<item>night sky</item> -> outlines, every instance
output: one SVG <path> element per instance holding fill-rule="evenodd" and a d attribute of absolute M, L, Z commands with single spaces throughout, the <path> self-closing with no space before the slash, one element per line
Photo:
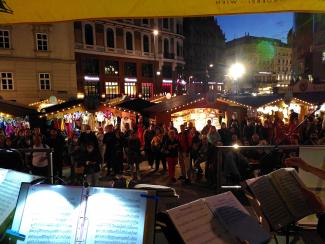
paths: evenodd
<path fill-rule="evenodd" d="M 279 39 L 286 43 L 287 41 L 287 34 L 293 24 L 293 13 L 276 13 L 274 14 L 253 14 L 241 15 L 219 16 L 216 17 L 217 21 L 221 27 L 226 36 L 226 40 L 229 41 L 240 37 L 245 35 L 245 32 L 250 34 L 251 36 L 266 37 L 274 38 Z"/>

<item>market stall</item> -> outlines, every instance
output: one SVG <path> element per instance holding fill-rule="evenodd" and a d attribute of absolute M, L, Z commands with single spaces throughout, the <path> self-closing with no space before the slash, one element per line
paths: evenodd
<path fill-rule="evenodd" d="M 30 128 L 32 124 L 33 125 L 36 115 L 37 111 L 31 108 L 18 103 L 4 100 L 0 99 L 0 129 L 4 132 L 6 136 L 9 136 L 14 133 L 17 129 Z"/>

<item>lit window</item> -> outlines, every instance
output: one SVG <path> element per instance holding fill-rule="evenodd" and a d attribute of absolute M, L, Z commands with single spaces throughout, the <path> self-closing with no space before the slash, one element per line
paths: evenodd
<path fill-rule="evenodd" d="M 10 48 L 10 40 L 9 31 L 7 30 L 0 30 L 0 48 Z"/>
<path fill-rule="evenodd" d="M 1 90 L 13 90 L 13 74 L 10 72 L 1 72 Z"/>
<path fill-rule="evenodd" d="M 322 62 L 325 62 L 325 51 L 323 52 L 322 53 Z M 291 65 L 291 62 L 290 63 Z"/>
<path fill-rule="evenodd" d="M 48 51 L 48 34 L 46 33 L 36 33 L 36 37 L 37 49 L 39 51 Z"/>
<path fill-rule="evenodd" d="M 151 83 L 142 83 L 142 95 L 144 99 L 148 99 L 148 98 L 152 97 L 153 91 L 153 84 Z"/>
<path fill-rule="evenodd" d="M 112 98 L 114 98 L 118 96 L 119 94 L 119 87 L 117 82 L 105 82 L 105 92 L 107 96 L 107 97 Z"/>
<path fill-rule="evenodd" d="M 49 84 L 51 83 L 50 80 L 50 74 L 48 73 L 39 73 L 39 86 L 40 90 L 50 90 L 51 85 Z"/>
<path fill-rule="evenodd" d="M 125 83 L 124 91 L 126 95 L 130 96 L 131 97 L 135 97 L 137 92 L 136 85 L 136 83 Z"/>

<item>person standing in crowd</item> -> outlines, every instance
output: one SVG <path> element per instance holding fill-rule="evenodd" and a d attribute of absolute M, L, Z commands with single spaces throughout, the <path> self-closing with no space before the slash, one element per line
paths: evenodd
<path fill-rule="evenodd" d="M 85 176 L 86 174 L 86 179 L 88 183 L 92 186 L 98 186 L 100 174 L 100 164 L 102 160 L 101 156 L 98 149 L 96 149 L 96 148 L 93 141 L 87 141 L 85 145 L 86 149 L 83 157 L 83 164 L 85 168 L 84 171 Z"/>
<path fill-rule="evenodd" d="M 168 130 L 174 130 L 176 134 L 178 134 L 178 130 L 174 127 L 173 121 L 170 121 L 169 124 Z"/>
<path fill-rule="evenodd" d="M 152 139 L 153 139 L 155 135 L 154 126 L 153 124 L 150 124 L 149 128 L 144 131 L 144 148 L 146 156 L 148 161 L 149 167 L 153 168 L 154 158 L 151 145 Z"/>
<path fill-rule="evenodd" d="M 220 131 L 218 131 L 223 145 L 226 146 L 232 145 L 231 144 L 231 134 L 229 130 L 226 125 L 226 123 L 222 122 L 221 125 L 221 129 L 218 130 Z"/>
<path fill-rule="evenodd" d="M 208 120 L 206 125 L 204 127 L 201 132 L 201 134 L 207 135 L 209 132 L 212 125 L 212 121 L 210 120 Z"/>
<path fill-rule="evenodd" d="M 99 150 L 98 140 L 94 132 L 92 132 L 90 126 L 88 125 L 83 125 L 83 129 L 84 129 L 80 136 L 80 144 L 83 150 L 85 150 L 86 146 L 88 142 L 92 142 L 92 143 L 95 147 L 96 151 L 100 151 Z"/>
<path fill-rule="evenodd" d="M 131 170 L 131 175 L 138 180 L 140 180 L 141 179 L 140 174 L 139 162 L 140 156 L 140 141 L 138 137 L 137 138 L 137 134 L 135 131 L 131 131 L 130 134 L 130 136 L 128 140 L 128 153 L 127 151 L 128 158 L 128 162 L 130 166 Z M 135 172 L 134 170 L 135 168 Z"/>
<path fill-rule="evenodd" d="M 97 132 L 96 135 L 99 147 L 99 151 L 101 155 L 102 159 L 104 159 L 105 148 L 103 142 L 104 135 L 104 131 L 103 127 L 99 127 Z M 103 166 L 104 160 L 101 164 L 101 168 L 103 168 Z"/>
<path fill-rule="evenodd" d="M 121 174 L 123 171 L 123 155 L 124 157 L 123 150 L 124 144 L 125 144 L 123 140 L 123 135 L 121 131 L 117 130 L 115 132 L 115 139 L 116 137 L 115 146 L 115 156 L 113 159 L 113 165 L 112 165 L 114 173 L 117 174 Z"/>
<path fill-rule="evenodd" d="M 164 153 L 166 154 L 166 158 L 168 166 L 168 174 L 171 181 L 172 182 L 176 182 L 175 173 L 175 167 L 177 163 L 178 157 L 179 147 L 179 143 L 176 136 L 176 132 L 173 130 L 169 130 L 168 135 L 168 137 L 164 146 Z"/>
<path fill-rule="evenodd" d="M 75 170 L 80 164 L 82 151 L 80 146 L 78 133 L 75 130 L 72 134 L 72 136 L 68 141 L 68 155 L 70 160 L 71 170 L 71 174 L 70 178 L 71 182 L 74 182 L 75 180 L 75 174 L 76 174 Z"/>
<path fill-rule="evenodd" d="M 201 141 L 200 140 L 200 135 L 197 131 L 195 127 L 193 126 L 189 132 L 189 136 L 190 154 L 190 166 L 192 171 L 193 166 L 192 168 L 193 162 L 195 165 L 195 162 L 198 156 L 198 152 L 200 145 Z M 200 173 L 202 173 L 201 171 Z"/>
<path fill-rule="evenodd" d="M 221 138 L 215 126 L 211 126 L 209 131 L 207 135 L 209 143 L 211 143 L 213 145 L 217 145 L 218 142 L 221 141 Z"/>
<path fill-rule="evenodd" d="M 156 133 L 151 143 L 152 152 L 154 157 L 155 167 L 155 171 L 159 171 L 160 161 L 162 161 L 162 153 L 163 139 L 163 135 L 161 130 L 158 126 L 155 131 L 156 131 Z M 162 162 L 163 166 L 163 170 L 166 171 L 166 162 Z"/>
<path fill-rule="evenodd" d="M 190 151 L 190 145 L 188 133 L 185 130 L 185 125 L 181 125 L 180 128 L 181 131 L 180 132 L 178 135 L 178 139 L 180 147 L 179 148 L 179 163 L 181 167 L 181 173 L 182 175 L 178 178 L 180 179 L 184 179 L 186 184 L 190 184 L 191 182 L 191 176 L 192 174 L 190 164 L 190 159 L 189 155 Z"/>
<path fill-rule="evenodd" d="M 116 143 L 116 134 L 115 134 L 113 125 L 109 125 L 105 127 L 107 132 L 106 132 L 103 138 L 104 150 L 104 159 L 105 163 L 107 166 L 107 176 L 109 176 L 113 167 L 113 163 L 115 159 L 116 155 L 115 153 L 116 147 L 115 149 Z"/>
<path fill-rule="evenodd" d="M 48 167 L 48 157 L 46 152 L 38 152 L 36 151 L 32 153 L 32 173 L 35 175 L 42 176 L 46 177 L 49 176 Z M 33 140 L 33 142 L 34 144 L 32 148 L 35 149 L 49 149 L 49 147 L 45 144 L 42 143 L 42 139 L 40 135 L 34 135 Z"/>
<path fill-rule="evenodd" d="M 51 148 L 53 149 L 53 164 L 54 176 L 62 177 L 63 159 L 63 154 L 65 143 L 63 136 L 55 129 L 53 127 L 50 131 L 50 134 L 47 140 L 47 145 Z"/>

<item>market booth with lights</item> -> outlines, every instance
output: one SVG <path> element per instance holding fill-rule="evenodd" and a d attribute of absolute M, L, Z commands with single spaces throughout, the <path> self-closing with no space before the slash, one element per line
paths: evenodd
<path fill-rule="evenodd" d="M 9 136 L 16 131 L 14 130 L 18 128 L 30 128 L 37 125 L 38 119 L 36 110 L 32 108 L 15 102 L 3 100 L 4 99 L 0 99 L 0 130 L 3 130 L 7 136 Z"/>
<path fill-rule="evenodd" d="M 206 124 L 208 120 L 211 120 L 212 124 L 219 129 L 222 122 L 227 123 L 234 114 L 238 120 L 245 116 L 248 106 L 235 103 L 222 97 L 209 92 L 205 94 L 197 94 L 178 96 L 172 97 L 144 110 L 150 113 L 152 119 L 157 124 L 164 123 L 162 124 L 167 124 L 171 121 L 173 121 L 175 128 L 179 129 L 180 125 L 191 122 L 195 126 L 198 131 L 201 131 Z"/>
<path fill-rule="evenodd" d="M 120 124 L 123 132 L 125 123 L 129 123 L 131 128 L 135 126 L 140 117 L 142 117 L 142 110 L 153 105 L 152 103 L 142 99 L 135 99 L 131 100 L 125 99 L 127 100 L 120 100 L 113 102 L 107 102 L 99 103 L 95 106 L 90 106 L 83 100 L 74 100 L 66 102 L 53 106 L 42 109 L 39 117 L 45 119 L 48 127 L 52 127 L 65 132 L 69 136 L 73 130 L 79 130 L 83 129 L 83 125 L 89 125 L 92 131 L 97 131 L 99 127 L 104 127 L 110 124 L 115 125 Z"/>

